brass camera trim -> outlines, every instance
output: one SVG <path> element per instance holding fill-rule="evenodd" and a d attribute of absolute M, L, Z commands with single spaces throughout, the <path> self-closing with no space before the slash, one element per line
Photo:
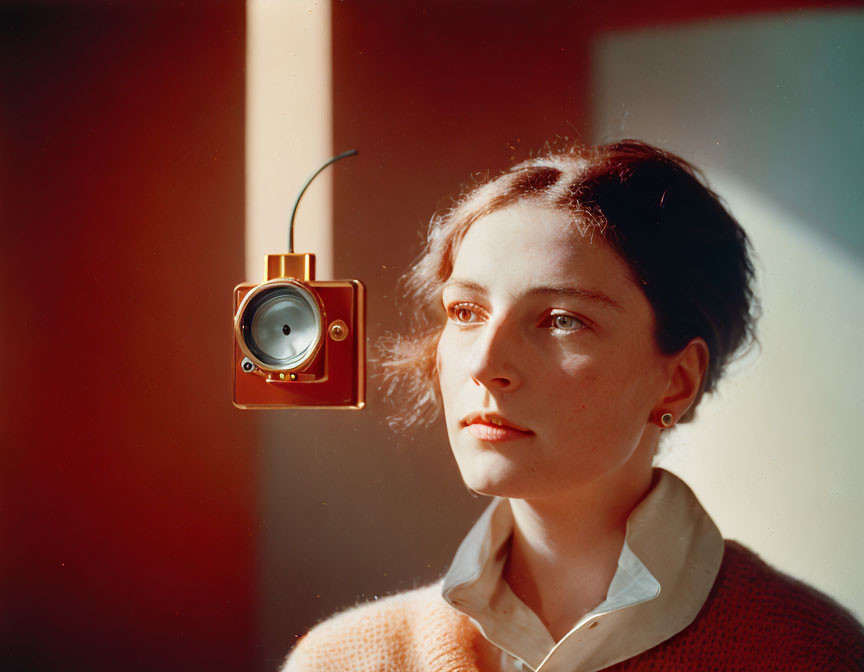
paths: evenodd
<path fill-rule="evenodd" d="M 326 313 L 317 292 L 299 280 L 284 277 L 270 280 L 255 287 L 246 294 L 239 305 L 234 318 L 234 331 L 237 344 L 244 356 L 254 363 L 256 367 L 264 371 L 277 372 L 293 372 L 301 370 L 314 360 L 320 351 L 325 337 L 325 330 L 327 323 Z M 291 367 L 273 366 L 261 361 L 246 345 L 242 326 L 243 318 L 250 302 L 257 296 L 278 287 L 293 287 L 298 289 L 313 300 L 318 309 L 320 317 L 320 325 L 318 337 L 315 345 L 299 363 Z"/>

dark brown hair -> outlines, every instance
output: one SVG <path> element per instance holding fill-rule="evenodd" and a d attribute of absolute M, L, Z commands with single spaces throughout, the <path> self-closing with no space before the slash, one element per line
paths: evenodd
<path fill-rule="evenodd" d="M 469 227 L 480 218 L 525 198 L 570 212 L 583 235 L 599 235 L 625 260 L 654 310 L 656 347 L 665 355 L 681 351 L 694 337 L 704 338 L 711 354 L 702 391 L 713 392 L 728 361 L 746 344 L 752 343 L 756 309 L 752 288 L 753 274 L 749 241 L 743 229 L 706 184 L 700 172 L 684 159 L 639 141 L 627 140 L 595 147 L 577 147 L 520 163 L 496 178 L 467 192 L 450 210 L 432 217 L 423 253 L 402 279 L 405 298 L 411 303 L 411 332 L 385 340 L 384 378 L 387 391 L 404 409 L 391 420 L 396 426 L 407 426 L 437 417 L 439 402 L 435 365 L 437 341 L 446 318 L 440 299 L 441 286 L 451 274 L 456 253 Z M 701 394 L 681 421 L 691 420 Z"/>

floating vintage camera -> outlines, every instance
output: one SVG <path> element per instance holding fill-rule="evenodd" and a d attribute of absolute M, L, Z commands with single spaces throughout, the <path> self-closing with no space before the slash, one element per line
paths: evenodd
<path fill-rule="evenodd" d="M 365 404 L 365 288 L 359 280 L 315 281 L 315 255 L 293 253 L 293 222 L 296 203 L 289 232 L 289 253 L 267 255 L 266 282 L 259 284 L 239 284 L 234 291 L 234 405 L 240 408 L 337 408 L 361 409 Z M 301 191 L 297 204 L 313 178 L 331 162 L 357 153 L 352 150 L 330 160 L 312 176 Z"/>

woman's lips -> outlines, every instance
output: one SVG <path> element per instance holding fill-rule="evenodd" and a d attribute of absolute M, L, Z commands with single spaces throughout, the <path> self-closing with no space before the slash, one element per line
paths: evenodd
<path fill-rule="evenodd" d="M 507 441 L 532 436 L 535 432 L 515 426 L 505 419 L 495 414 L 488 414 L 484 412 L 472 414 L 465 418 L 462 423 L 473 437 L 485 441 Z"/>
<path fill-rule="evenodd" d="M 474 438 L 484 441 L 507 441 L 532 436 L 533 432 L 527 431 L 523 431 L 504 425 L 500 426 L 477 421 L 467 426 L 467 430 Z"/>

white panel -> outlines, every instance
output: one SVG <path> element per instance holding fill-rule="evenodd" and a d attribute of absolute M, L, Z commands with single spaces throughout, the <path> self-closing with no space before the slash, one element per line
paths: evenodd
<path fill-rule="evenodd" d="M 247 281 L 263 280 L 265 254 L 287 252 L 287 235 L 291 211 L 298 192 L 308 178 L 331 154 L 331 98 L 330 1 L 250 0 L 247 11 L 247 209 L 246 254 Z M 316 253 L 318 279 L 332 278 L 332 237 L 331 176 L 329 168 L 320 175 L 306 193 L 297 214 L 295 229 L 295 251 Z"/>

